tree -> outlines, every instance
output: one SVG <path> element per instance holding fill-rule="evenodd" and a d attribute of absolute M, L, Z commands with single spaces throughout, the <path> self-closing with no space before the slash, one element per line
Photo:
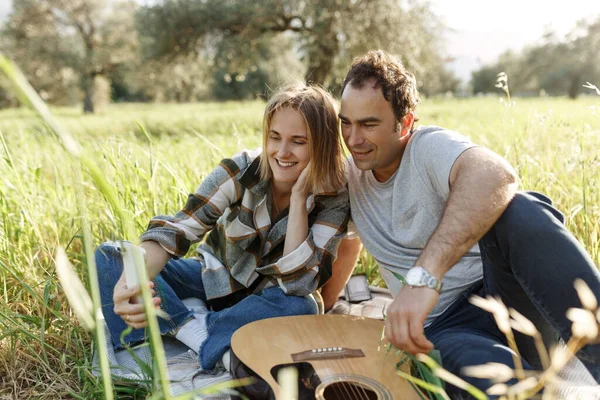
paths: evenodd
<path fill-rule="evenodd" d="M 573 99 L 579 95 L 585 82 L 595 80 L 600 77 L 600 15 L 595 21 L 590 23 L 580 22 L 578 27 L 570 33 L 564 46 L 568 57 L 564 57 L 561 65 L 564 69 L 568 61 L 567 86 L 567 92 L 569 97 Z"/>
<path fill-rule="evenodd" d="M 187 57 L 181 57 L 172 63 L 156 62 L 150 62 L 142 63 L 139 68 L 134 71 L 127 71 L 124 75 L 112 80 L 118 82 L 130 92 L 127 100 L 135 100 L 159 102 L 192 102 L 211 98 L 209 69 L 204 61 L 195 56 L 191 55 Z"/>
<path fill-rule="evenodd" d="M 102 85 L 103 79 L 108 79 L 113 70 L 136 59 L 138 40 L 134 22 L 134 15 L 137 4 L 132 0 L 21 0 L 14 3 L 14 9 L 4 30 L 3 34 L 10 39 L 9 54 L 24 68 L 26 73 L 38 90 L 43 91 L 43 87 L 49 86 L 48 90 L 53 91 L 61 87 L 60 82 L 70 84 L 73 79 L 79 79 L 84 95 L 84 112 L 94 112 L 95 87 Z"/>
<path fill-rule="evenodd" d="M 235 39 L 245 54 L 256 49 L 262 38 L 285 34 L 292 35 L 295 39 L 294 50 L 305 66 L 304 80 L 335 88 L 339 85 L 343 69 L 347 69 L 352 58 L 374 48 L 381 48 L 400 56 L 408 68 L 416 73 L 422 86 L 434 79 L 428 73 L 437 69 L 442 60 L 440 44 L 444 30 L 442 25 L 427 4 L 415 0 L 404 3 L 394 0 L 374 0 L 367 2 L 347 0 L 264 0 L 256 3 L 243 0 L 164 0 L 157 4 L 141 8 L 138 17 L 138 26 L 145 40 L 147 53 L 151 57 L 164 57 L 171 58 L 180 54 L 203 53 L 210 57 L 219 58 L 219 52 L 224 49 L 218 43 Z M 240 64 L 256 63 L 256 57 L 245 58 L 233 57 L 228 62 Z"/>
<path fill-rule="evenodd" d="M 18 106 L 19 102 L 14 96 L 12 92 L 6 88 L 10 87 L 10 85 L 7 78 L 2 75 L 0 78 L 0 109 L 5 108 Z"/>
<path fill-rule="evenodd" d="M 510 85 L 512 93 L 538 93 L 542 91 L 552 95 L 566 94 L 570 98 L 575 99 L 580 93 L 586 81 L 596 81 L 600 79 L 600 15 L 593 21 L 579 21 L 571 32 L 563 38 L 552 32 L 547 32 L 542 39 L 541 43 L 525 48 L 521 54 L 516 54 L 508 52 L 500 56 L 496 64 L 488 65 L 473 73 L 472 82 L 474 92 L 490 92 L 497 91 L 492 87 L 495 80 L 495 74 L 504 70 L 511 78 Z"/>
<path fill-rule="evenodd" d="M 532 77 L 528 72 L 532 68 L 528 68 L 523 65 L 523 58 L 521 54 L 517 54 L 509 50 L 500 55 L 497 62 L 490 65 L 484 66 L 478 70 L 472 72 L 471 81 L 471 85 L 473 94 L 486 93 L 499 93 L 502 91 L 496 87 L 497 75 L 501 72 L 505 72 L 509 78 L 509 90 L 514 94 L 537 93 L 538 89 L 531 86 Z"/>

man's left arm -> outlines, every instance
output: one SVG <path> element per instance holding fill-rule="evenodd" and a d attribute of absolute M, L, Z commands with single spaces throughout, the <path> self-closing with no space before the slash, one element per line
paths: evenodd
<path fill-rule="evenodd" d="M 442 279 L 445 274 L 489 230 L 509 204 L 517 189 L 517 178 L 513 169 L 507 161 L 493 152 L 483 147 L 472 147 L 461 154 L 451 168 L 449 180 L 450 190 L 445 209 L 439 224 L 427 243 L 416 263 L 438 279 Z M 437 303 L 439 296 L 436 290 L 425 287 L 413 288 L 404 286 L 388 310 L 388 317 L 386 323 L 386 337 L 397 347 L 412 353 L 426 353 L 434 347 L 424 336 L 424 322 Z"/>
<path fill-rule="evenodd" d="M 457 159 L 451 170 L 449 179 L 450 189 L 450 194 L 440 223 L 428 241 L 416 264 L 422 266 L 430 273 L 439 279 L 466 254 L 493 225 L 504 211 L 516 193 L 518 179 L 513 169 L 506 160 L 490 150 L 482 147 L 473 147 L 462 153 Z"/>

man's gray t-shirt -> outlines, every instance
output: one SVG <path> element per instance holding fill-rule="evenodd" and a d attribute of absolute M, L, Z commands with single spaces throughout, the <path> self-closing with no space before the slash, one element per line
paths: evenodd
<path fill-rule="evenodd" d="M 405 276 L 407 271 L 413 266 L 428 240 L 437 227 L 442 216 L 449 193 L 449 178 L 451 169 L 458 156 L 467 149 L 476 146 L 469 139 L 455 132 L 434 126 L 427 126 L 416 129 L 407 143 L 399 169 L 387 182 L 377 182 L 371 170 L 361 172 L 349 157 L 349 183 L 352 218 L 362 242 L 367 250 L 378 262 L 382 276 L 394 296 L 398 294 L 402 284 L 388 269 Z M 460 261 L 447 272 L 443 279 L 443 288 L 438 303 L 426 321 L 426 326 L 430 323 L 457 299 L 461 292 L 482 278 L 482 264 L 479 249 L 476 244 Z"/>

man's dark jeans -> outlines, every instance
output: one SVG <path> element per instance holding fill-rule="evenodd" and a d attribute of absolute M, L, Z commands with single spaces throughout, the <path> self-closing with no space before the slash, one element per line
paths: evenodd
<path fill-rule="evenodd" d="M 568 308 L 582 306 L 573 284 L 575 278 L 583 279 L 600 301 L 600 275 L 592 260 L 580 243 L 564 228 L 564 216 L 552 206 L 550 199 L 536 192 L 523 192 L 517 194 L 503 214 L 490 230 L 479 242 L 483 264 L 483 279 L 463 293 L 461 297 L 428 327 L 425 333 L 439 351 L 445 368 L 483 390 L 492 386 L 488 380 L 467 377 L 460 374 L 461 369 L 466 366 L 498 362 L 514 367 L 512 357 L 504 336 L 497 327 L 491 315 L 468 302 L 468 298 L 473 294 L 484 296 L 488 294 L 500 296 L 506 306 L 514 308 L 534 323 L 548 345 L 555 343 L 560 336 L 566 343 L 571 336 L 571 321 L 566 318 Z M 516 333 L 517 343 L 526 369 L 540 369 L 539 359 L 531 338 Z M 588 345 L 577 354 L 596 380 L 600 381 L 600 345 Z M 448 392 L 453 398 L 461 398 L 461 392 L 449 385 Z"/>

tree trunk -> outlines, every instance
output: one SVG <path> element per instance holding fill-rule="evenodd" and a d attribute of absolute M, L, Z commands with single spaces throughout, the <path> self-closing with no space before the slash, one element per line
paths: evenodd
<path fill-rule="evenodd" d="M 312 83 L 324 86 L 327 79 L 332 71 L 334 60 L 339 51 L 339 43 L 335 32 L 328 32 L 328 34 L 323 37 L 316 38 L 314 46 L 308 53 L 309 59 L 308 68 L 305 77 L 306 83 Z"/>
<path fill-rule="evenodd" d="M 571 99 L 575 99 L 578 97 L 582 83 L 580 77 L 580 75 L 576 75 L 571 78 L 571 81 L 568 90 L 568 97 Z"/>
<path fill-rule="evenodd" d="M 94 113 L 94 75 L 92 74 L 84 78 L 83 83 L 83 87 L 85 95 L 84 99 L 83 110 L 84 113 Z"/>
<path fill-rule="evenodd" d="M 322 59 L 317 60 L 311 60 L 308 69 L 306 73 L 305 78 L 306 83 L 312 83 L 324 86 L 325 82 L 331 71 L 333 62 L 332 58 L 328 58 Z"/>

